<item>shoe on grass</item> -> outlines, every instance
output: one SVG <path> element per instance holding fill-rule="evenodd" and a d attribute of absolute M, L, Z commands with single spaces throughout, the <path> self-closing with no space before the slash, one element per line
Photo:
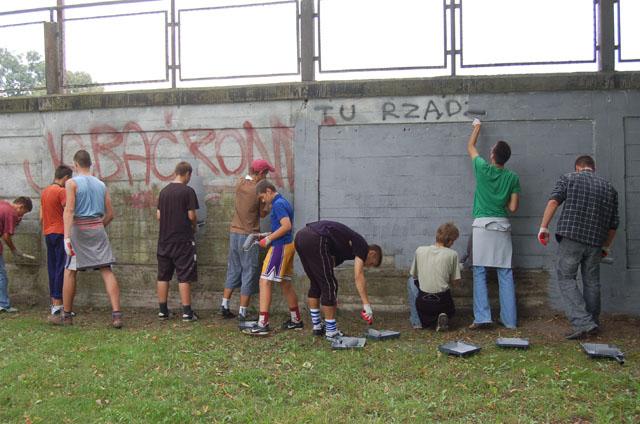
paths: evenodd
<path fill-rule="evenodd" d="M 489 329 L 492 327 L 492 323 L 491 322 L 483 323 L 475 323 L 475 322 L 468 326 L 468 328 L 471 330 L 484 330 Z"/>
<path fill-rule="evenodd" d="M 223 319 L 231 319 L 236 317 L 236 315 L 229 310 L 231 309 L 220 306 L 220 315 L 221 315 Z"/>
<path fill-rule="evenodd" d="M 248 334 L 252 336 L 268 336 L 271 332 L 270 326 L 267 324 L 266 326 L 262 326 L 258 324 L 256 324 L 256 325 L 251 328 L 250 328 L 243 330 L 243 333 Z"/>
<path fill-rule="evenodd" d="M 258 321 L 258 317 L 252 317 L 245 314 L 238 313 L 237 315 L 237 319 L 239 322 L 252 321 Z"/>
<path fill-rule="evenodd" d="M 437 321 L 436 332 L 447 331 L 448 331 L 449 327 L 449 321 L 448 317 L 446 313 L 440 313 L 438 316 Z"/>
<path fill-rule="evenodd" d="M 337 330 L 337 331 L 329 333 L 330 332 L 326 332 L 325 335 L 325 339 L 331 342 L 337 341 L 341 339 L 342 337 L 346 337 L 345 336 L 341 331 Z"/>
<path fill-rule="evenodd" d="M 312 331 L 314 336 L 325 336 L 326 329 L 324 324 L 323 324 L 319 327 L 321 328 L 313 328 L 313 330 Z"/>
<path fill-rule="evenodd" d="M 16 313 L 20 311 L 16 308 L 11 306 L 10 307 L 4 308 L 5 307 L 0 307 L 0 313 Z"/>
<path fill-rule="evenodd" d="M 593 326 L 593 327 L 586 329 L 573 330 L 565 334 L 565 339 L 570 340 L 582 340 L 586 338 L 590 335 L 594 335 L 597 334 L 598 330 L 598 326 Z"/>
<path fill-rule="evenodd" d="M 295 322 L 290 319 L 285 322 L 281 326 L 283 330 L 292 330 L 303 329 L 304 327 L 303 321 Z"/>
<path fill-rule="evenodd" d="M 123 313 L 117 312 L 116 313 L 112 313 L 112 319 L 111 326 L 116 329 L 120 329 L 123 327 L 122 314 Z"/>
<path fill-rule="evenodd" d="M 191 314 L 183 314 L 182 317 L 182 321 L 187 322 L 194 322 L 199 320 L 199 318 L 195 312 L 193 310 Z"/>
<path fill-rule="evenodd" d="M 168 313 L 158 312 L 158 319 L 162 321 L 167 320 L 171 318 L 171 313 L 170 311 L 166 312 Z"/>
<path fill-rule="evenodd" d="M 63 313 L 59 313 L 61 314 L 49 315 L 47 320 L 49 324 L 61 326 L 72 325 L 73 325 L 73 319 L 72 315 Z"/>

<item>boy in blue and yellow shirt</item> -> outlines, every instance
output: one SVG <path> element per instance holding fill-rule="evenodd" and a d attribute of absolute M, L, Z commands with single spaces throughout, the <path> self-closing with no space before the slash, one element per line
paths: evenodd
<path fill-rule="evenodd" d="M 293 274 L 293 260 L 295 252 L 292 233 L 294 214 L 292 205 L 281 195 L 277 191 L 274 185 L 265 179 L 258 183 L 256 190 L 261 202 L 271 206 L 270 218 L 271 222 L 271 233 L 267 236 L 260 240 L 260 246 L 269 249 L 265 258 L 259 283 L 260 289 L 259 297 L 260 311 L 258 324 L 246 332 L 252 335 L 261 336 L 268 335 L 271 330 L 269 324 L 269 315 L 272 293 L 272 282 L 280 283 L 283 294 L 288 304 L 290 312 L 290 319 L 282 325 L 282 329 L 299 329 L 303 328 L 298 305 L 298 299 L 291 282 Z"/>

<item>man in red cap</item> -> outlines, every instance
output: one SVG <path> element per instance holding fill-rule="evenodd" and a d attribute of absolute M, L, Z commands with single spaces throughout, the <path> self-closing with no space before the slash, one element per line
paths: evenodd
<path fill-rule="evenodd" d="M 269 172 L 274 172 L 275 168 L 267 161 L 263 159 L 257 159 L 252 162 L 248 175 L 238 181 L 235 192 L 234 213 L 230 227 L 229 252 L 227 274 L 220 311 L 223 318 L 227 319 L 236 317 L 230 310 L 229 303 L 234 289 L 240 288 L 240 302 L 238 320 L 246 320 L 251 295 L 257 293 L 257 286 L 259 274 L 259 249 L 251 248 L 245 251 L 243 245 L 248 236 L 253 233 L 258 233 L 260 229 L 260 218 L 265 217 L 269 211 L 267 206 L 259 200 L 256 190 L 257 183 L 266 178 Z"/>

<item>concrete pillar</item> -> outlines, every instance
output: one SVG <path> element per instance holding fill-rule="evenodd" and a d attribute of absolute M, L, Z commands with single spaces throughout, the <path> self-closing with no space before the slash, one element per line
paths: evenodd
<path fill-rule="evenodd" d="M 611 72 L 615 70 L 615 45 L 614 0 L 599 0 L 598 4 L 599 24 L 598 33 L 599 31 L 599 46 L 598 65 L 599 71 Z"/>
<path fill-rule="evenodd" d="M 45 73 L 47 94 L 61 94 L 60 61 L 58 39 L 58 22 L 44 22 L 44 35 L 45 57 Z"/>
<path fill-rule="evenodd" d="M 315 43 L 314 12 L 314 0 L 302 0 L 301 9 L 300 32 L 301 30 L 301 77 L 302 81 L 314 81 L 315 65 L 314 57 Z"/>

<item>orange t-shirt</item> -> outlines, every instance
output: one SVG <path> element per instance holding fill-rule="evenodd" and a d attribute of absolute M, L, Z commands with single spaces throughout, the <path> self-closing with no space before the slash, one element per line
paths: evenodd
<path fill-rule="evenodd" d="M 41 196 L 42 223 L 44 235 L 55 234 L 64 234 L 63 213 L 66 200 L 66 195 L 65 188 L 53 183 L 42 191 Z"/>

